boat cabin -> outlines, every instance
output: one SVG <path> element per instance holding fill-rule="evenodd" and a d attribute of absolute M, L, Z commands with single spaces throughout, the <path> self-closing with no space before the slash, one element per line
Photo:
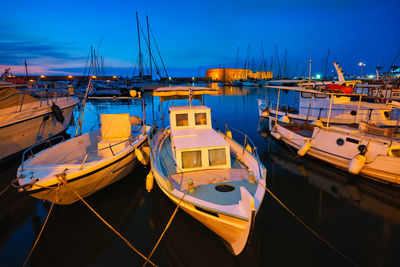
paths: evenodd
<path fill-rule="evenodd" d="M 176 164 L 176 169 L 177 173 L 207 169 L 231 168 L 230 151 L 229 144 L 225 141 L 223 137 L 212 128 L 211 115 L 211 109 L 205 106 L 178 106 L 169 108 L 171 135 L 171 146 Z"/>

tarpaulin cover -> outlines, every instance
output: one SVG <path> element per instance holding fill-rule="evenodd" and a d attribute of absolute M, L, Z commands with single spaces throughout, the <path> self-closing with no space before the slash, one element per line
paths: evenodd
<path fill-rule="evenodd" d="M 101 127 L 102 139 L 105 140 L 128 139 L 131 134 L 131 130 L 130 117 L 128 113 L 122 114 L 101 114 Z"/>

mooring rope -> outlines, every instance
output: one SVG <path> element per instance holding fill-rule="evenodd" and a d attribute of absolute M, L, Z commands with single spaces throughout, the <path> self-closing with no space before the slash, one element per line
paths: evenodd
<path fill-rule="evenodd" d="M 56 193 L 54 201 L 53 201 L 49 211 L 42 227 L 35 242 L 28 255 L 23 265 L 23 267 L 25 267 L 33 252 L 40 238 L 47 223 L 54 206 L 55 202 L 58 200 L 58 196 L 61 183 L 59 183 L 57 189 L 56 188 Z"/>
<path fill-rule="evenodd" d="M 0 192 L 0 196 L 4 193 L 10 188 L 12 184 L 8 185 L 5 189 Z"/>
<path fill-rule="evenodd" d="M 156 244 L 149 255 L 146 261 L 143 265 L 142 267 L 146 266 L 147 262 L 149 261 L 164 235 L 172 222 L 175 216 L 176 215 L 181 203 L 183 200 L 183 199 L 190 190 L 190 188 L 189 187 L 179 201 L 176 208 L 175 209 L 172 215 L 163 231 Z"/>
<path fill-rule="evenodd" d="M 69 184 L 63 176 L 64 173 L 57 177 L 64 185 L 65 185 L 82 201 L 98 218 L 108 227 L 124 241 L 130 248 L 143 258 L 152 265 L 157 267 L 157 265 L 155 264 L 147 258 L 134 247 L 127 239 L 123 236 L 113 227 L 90 206 Z"/>
<path fill-rule="evenodd" d="M 283 202 L 278 199 L 267 187 L 262 184 L 256 179 L 255 181 L 264 188 L 282 207 L 286 210 L 299 222 L 318 238 L 328 246 L 331 248 L 345 259 L 351 263 L 355 266 L 359 266 L 359 264 L 355 262 L 355 261 L 348 257 L 319 234 L 309 226 L 300 218 L 285 205 L 284 206 Z"/>

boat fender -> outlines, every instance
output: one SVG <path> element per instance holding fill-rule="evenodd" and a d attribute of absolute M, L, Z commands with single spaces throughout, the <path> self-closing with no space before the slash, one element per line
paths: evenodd
<path fill-rule="evenodd" d="M 282 136 L 280 135 L 282 134 L 277 133 L 279 132 L 273 131 L 272 130 L 271 134 L 275 139 L 280 140 Z"/>
<path fill-rule="evenodd" d="M 284 123 L 290 123 L 290 120 L 288 116 L 287 115 L 283 115 L 285 116 L 282 116 L 279 120 Z"/>
<path fill-rule="evenodd" d="M 144 165 L 145 160 L 144 162 L 144 158 L 143 154 L 141 150 L 137 148 L 135 148 L 135 154 L 139 162 L 141 162 L 144 166 L 145 164 Z"/>
<path fill-rule="evenodd" d="M 265 118 L 269 116 L 270 115 L 270 111 L 269 108 L 266 108 L 262 111 L 261 116 Z"/>
<path fill-rule="evenodd" d="M 302 157 L 308 152 L 311 147 L 311 143 L 310 140 L 307 140 L 307 142 L 305 142 L 301 148 L 297 151 L 297 155 L 301 157 Z"/>
<path fill-rule="evenodd" d="M 132 98 L 136 97 L 137 93 L 137 91 L 135 90 L 130 90 L 130 92 L 129 92 L 131 97 L 134 97 Z"/>
<path fill-rule="evenodd" d="M 247 143 L 246 148 L 250 153 L 253 153 L 251 146 L 248 144 Z"/>
<path fill-rule="evenodd" d="M 232 138 L 232 132 L 228 130 L 226 133 L 226 136 L 230 138 L 231 140 Z"/>
<path fill-rule="evenodd" d="M 313 126 L 318 127 L 324 127 L 324 125 L 322 121 L 318 119 L 312 122 L 312 124 Z"/>
<path fill-rule="evenodd" d="M 357 154 L 354 158 L 350 160 L 349 166 L 348 169 L 350 173 L 355 175 L 359 174 L 359 173 L 364 166 L 366 161 L 366 157 L 360 154 Z"/>
<path fill-rule="evenodd" d="M 154 182 L 154 177 L 152 173 L 152 171 L 150 171 L 147 176 L 146 179 L 146 189 L 149 193 L 152 190 Z"/>
<path fill-rule="evenodd" d="M 64 121 L 64 117 L 62 112 L 59 106 L 53 103 L 52 108 L 51 106 L 51 110 L 55 117 L 57 121 L 63 123 Z"/>

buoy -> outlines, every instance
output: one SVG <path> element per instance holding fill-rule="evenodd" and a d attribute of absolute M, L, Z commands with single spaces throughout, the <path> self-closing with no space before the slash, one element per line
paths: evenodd
<path fill-rule="evenodd" d="M 246 148 L 250 153 L 252 153 L 252 149 L 250 145 L 248 144 L 247 143 Z"/>
<path fill-rule="evenodd" d="M 282 136 L 280 136 L 282 135 L 277 132 L 273 131 L 272 130 L 271 134 L 275 139 L 280 140 Z"/>
<path fill-rule="evenodd" d="M 64 117 L 62 112 L 59 106 L 53 103 L 52 108 L 51 106 L 51 110 L 55 117 L 57 121 L 63 123 L 64 121 Z"/>
<path fill-rule="evenodd" d="M 135 149 L 135 154 L 139 162 L 140 162 L 144 165 L 146 165 L 142 162 L 144 162 L 144 158 L 142 153 L 140 149 L 136 148 Z"/>
<path fill-rule="evenodd" d="M 129 92 L 131 97 L 136 97 L 137 93 L 137 91 L 135 90 L 130 90 L 130 92 Z"/>
<path fill-rule="evenodd" d="M 152 173 L 152 171 L 150 171 L 147 176 L 146 179 L 146 189 L 149 193 L 152 190 L 154 181 L 154 177 Z"/>
<path fill-rule="evenodd" d="M 266 108 L 262 111 L 261 116 L 265 118 L 269 116 L 270 115 L 270 111 L 269 108 Z"/>
<path fill-rule="evenodd" d="M 232 132 L 228 130 L 226 133 L 226 136 L 230 138 L 231 140 L 232 138 Z"/>
<path fill-rule="evenodd" d="M 290 123 L 290 118 L 286 115 L 283 116 L 278 120 L 284 123 Z"/>
<path fill-rule="evenodd" d="M 350 173 L 357 175 L 361 170 L 364 166 L 366 161 L 366 157 L 360 154 L 358 154 L 350 161 L 348 169 Z"/>
<path fill-rule="evenodd" d="M 306 140 L 308 141 L 304 143 L 302 147 L 298 150 L 297 155 L 301 157 L 305 155 L 309 150 L 311 148 L 311 144 L 310 140 Z"/>
<path fill-rule="evenodd" d="M 319 127 L 324 127 L 324 125 L 322 121 L 318 119 L 312 122 L 313 127 L 314 126 Z"/>

